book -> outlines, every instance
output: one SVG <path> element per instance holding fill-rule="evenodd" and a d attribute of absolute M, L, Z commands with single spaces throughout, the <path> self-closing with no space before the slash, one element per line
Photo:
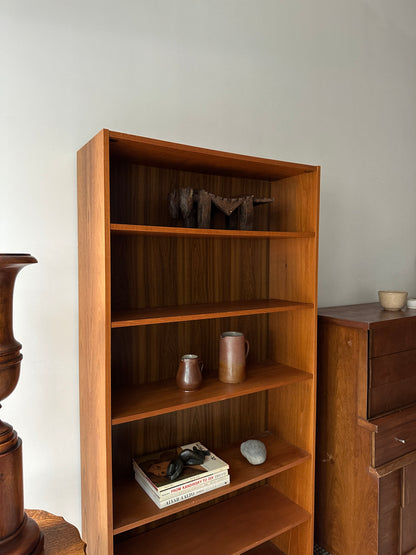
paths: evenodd
<path fill-rule="evenodd" d="M 150 488 L 153 493 L 161 500 L 167 499 L 171 497 L 203 487 L 217 480 L 226 478 L 229 474 L 227 469 L 216 473 L 211 473 L 195 479 L 162 491 L 158 493 L 139 472 L 135 472 L 135 480 L 144 488 Z"/>
<path fill-rule="evenodd" d="M 229 465 L 210 451 L 210 455 L 206 456 L 202 464 L 198 465 L 185 465 L 182 473 L 176 480 L 172 481 L 167 475 L 167 469 L 171 461 L 179 456 L 181 452 L 188 449 L 192 450 L 195 445 L 197 449 L 204 450 L 208 450 L 199 442 L 194 442 L 177 448 L 154 453 L 138 458 L 134 458 L 132 462 L 134 471 L 143 477 L 150 486 L 159 494 L 165 491 L 194 480 L 229 469 Z"/>
<path fill-rule="evenodd" d="M 152 501 L 161 509 L 169 506 L 192 498 L 227 485 L 230 483 L 230 477 L 228 473 L 226 476 L 210 481 L 189 491 L 185 490 L 178 495 L 173 494 L 168 496 L 160 497 L 156 494 L 153 488 L 146 482 L 144 483 L 138 482 L 142 488 Z"/>

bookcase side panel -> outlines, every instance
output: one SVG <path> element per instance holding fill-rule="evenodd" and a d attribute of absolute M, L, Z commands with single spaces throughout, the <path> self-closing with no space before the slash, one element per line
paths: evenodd
<path fill-rule="evenodd" d="M 317 272 L 316 265 L 317 243 L 315 237 L 310 238 L 278 240 L 270 240 L 269 285 L 269 298 L 283 299 L 291 301 L 316 304 L 317 291 Z"/>
<path fill-rule="evenodd" d="M 276 230 L 299 231 L 317 231 L 319 223 L 319 200 L 320 178 L 320 168 L 316 166 L 315 171 L 312 171 L 277 181 L 271 182 L 271 196 L 277 200 L 270 205 L 270 230 Z"/>
<path fill-rule="evenodd" d="M 311 520 L 277 538 L 274 542 L 286 553 L 292 555 L 312 553 L 313 539 L 315 448 L 316 378 L 317 326 L 317 263 L 319 208 L 319 168 L 314 171 L 272 183 L 272 194 L 279 201 L 271 207 L 271 229 L 283 229 L 293 231 L 314 231 L 314 237 L 305 239 L 291 239 L 287 241 L 270 241 L 269 297 L 312 303 L 314 307 L 293 313 L 284 313 L 269 315 L 269 358 L 311 373 L 311 380 L 270 391 L 268 395 L 268 427 L 270 431 L 309 452 L 312 456 L 308 462 L 271 479 L 269 483 L 311 513 Z"/>
<path fill-rule="evenodd" d="M 309 520 L 278 536 L 273 543 L 284 553 L 290 555 L 313 555 L 313 524 L 312 520 Z"/>
<path fill-rule="evenodd" d="M 89 555 L 112 554 L 112 502 L 111 479 L 111 427 L 109 378 L 110 374 L 110 335 L 111 329 L 109 267 L 109 212 L 108 132 L 102 131 L 78 152 L 78 224 L 79 246 L 79 354 L 80 396 L 81 472 L 82 500 L 82 518 L 83 536 L 87 543 Z"/>

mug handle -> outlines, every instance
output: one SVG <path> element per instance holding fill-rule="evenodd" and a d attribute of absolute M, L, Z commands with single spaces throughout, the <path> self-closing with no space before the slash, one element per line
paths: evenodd
<path fill-rule="evenodd" d="M 248 354 L 249 354 L 249 350 L 250 346 L 249 345 L 249 341 L 247 340 L 245 340 L 246 348 L 245 358 L 247 358 Z"/>
<path fill-rule="evenodd" d="M 200 360 L 199 363 L 200 368 L 200 372 L 202 373 L 204 368 L 204 364 L 202 360 Z"/>

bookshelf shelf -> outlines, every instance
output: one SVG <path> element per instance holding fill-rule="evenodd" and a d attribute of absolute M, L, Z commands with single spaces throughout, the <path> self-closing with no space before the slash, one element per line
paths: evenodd
<path fill-rule="evenodd" d="M 145 533 L 139 539 L 135 538 L 116 544 L 114 552 L 118 555 L 128 555 L 137 553 L 138 545 L 146 553 L 166 552 L 172 555 L 178 555 L 195 550 L 200 555 L 210 555 L 214 553 L 241 553 L 288 530 L 309 520 L 312 515 L 269 486 L 262 486 L 226 500 L 176 521 Z M 197 535 L 190 534 L 189 530 L 197 530 Z"/>
<path fill-rule="evenodd" d="M 242 553 L 291 555 L 313 552 L 313 527 L 317 303 L 317 267 L 320 167 L 270 160 L 189 146 L 103 130 L 78 151 L 79 310 L 82 531 L 90 555 L 126 555 L 140 553 Z M 230 464 L 230 484 L 160 510 L 134 480 L 131 459 L 198 441 Z M 173 188 L 203 189 L 226 198 L 251 195 L 275 201 L 254 207 L 252 231 L 229 229 L 227 218 L 213 207 L 209 230 L 171 226 L 167 200 Z M 220 333 L 230 330 L 242 331 L 250 343 L 245 382 L 226 385 L 218 380 L 218 354 Z M 176 387 L 175 377 L 181 355 L 195 352 L 205 364 L 201 389 L 186 394 Z M 269 455 L 263 465 L 250 466 L 238 451 L 240 443 L 251 437 L 263 438 Z"/>
<path fill-rule="evenodd" d="M 258 300 L 236 301 L 208 304 L 184 305 L 180 306 L 148 308 L 131 310 L 126 310 L 115 313 L 112 318 L 112 328 L 174 322 L 197 321 L 206 319 L 225 318 L 248 315 L 266 314 L 278 312 L 297 310 L 307 308 L 313 308 L 313 305 L 309 303 L 299 303 L 274 299 L 260 299 Z"/>
<path fill-rule="evenodd" d="M 244 382 L 237 384 L 226 384 L 219 381 L 217 377 L 205 378 L 201 389 L 190 392 L 179 390 L 174 379 L 135 386 L 131 386 L 118 389 L 113 392 L 112 407 L 112 424 L 116 425 L 152 417 L 158 415 L 225 400 L 275 388 L 305 380 L 312 379 L 312 375 L 300 370 L 269 361 L 261 364 L 256 364 L 247 368 L 247 377 Z"/>
<path fill-rule="evenodd" d="M 287 470 L 310 460 L 310 454 L 283 440 L 276 438 L 273 434 L 264 433 L 256 437 L 266 444 L 268 456 L 265 463 L 258 466 L 250 465 L 241 455 L 239 449 L 240 443 L 215 451 L 218 456 L 229 463 L 231 480 L 229 485 L 160 510 L 155 505 L 133 478 L 130 480 L 117 485 L 114 489 L 114 535 L 119 534 L 183 510 L 200 505 L 210 500 L 238 490 Z"/>
<path fill-rule="evenodd" d="M 112 234 L 141 235 L 175 237 L 212 238 L 235 239 L 289 239 L 312 238 L 316 235 L 313 231 L 298 232 L 282 231 L 256 231 L 234 230 L 189 228 L 160 226 L 151 226 L 139 225 L 119 224 L 113 223 L 110 227 Z"/>

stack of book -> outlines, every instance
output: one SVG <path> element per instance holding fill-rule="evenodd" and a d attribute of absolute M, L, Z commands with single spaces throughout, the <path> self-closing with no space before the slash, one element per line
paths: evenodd
<path fill-rule="evenodd" d="M 138 483 L 157 506 L 163 508 L 202 494 L 230 483 L 229 465 L 224 461 L 211 452 L 206 456 L 202 464 L 189 466 L 185 465 L 181 474 L 176 480 L 172 481 L 167 475 L 167 469 L 171 461 L 177 458 L 183 450 L 193 450 L 194 445 L 199 450 L 208 450 L 201 443 L 195 442 L 172 450 L 164 451 L 133 459 L 133 468 L 135 472 L 135 478 Z"/>

